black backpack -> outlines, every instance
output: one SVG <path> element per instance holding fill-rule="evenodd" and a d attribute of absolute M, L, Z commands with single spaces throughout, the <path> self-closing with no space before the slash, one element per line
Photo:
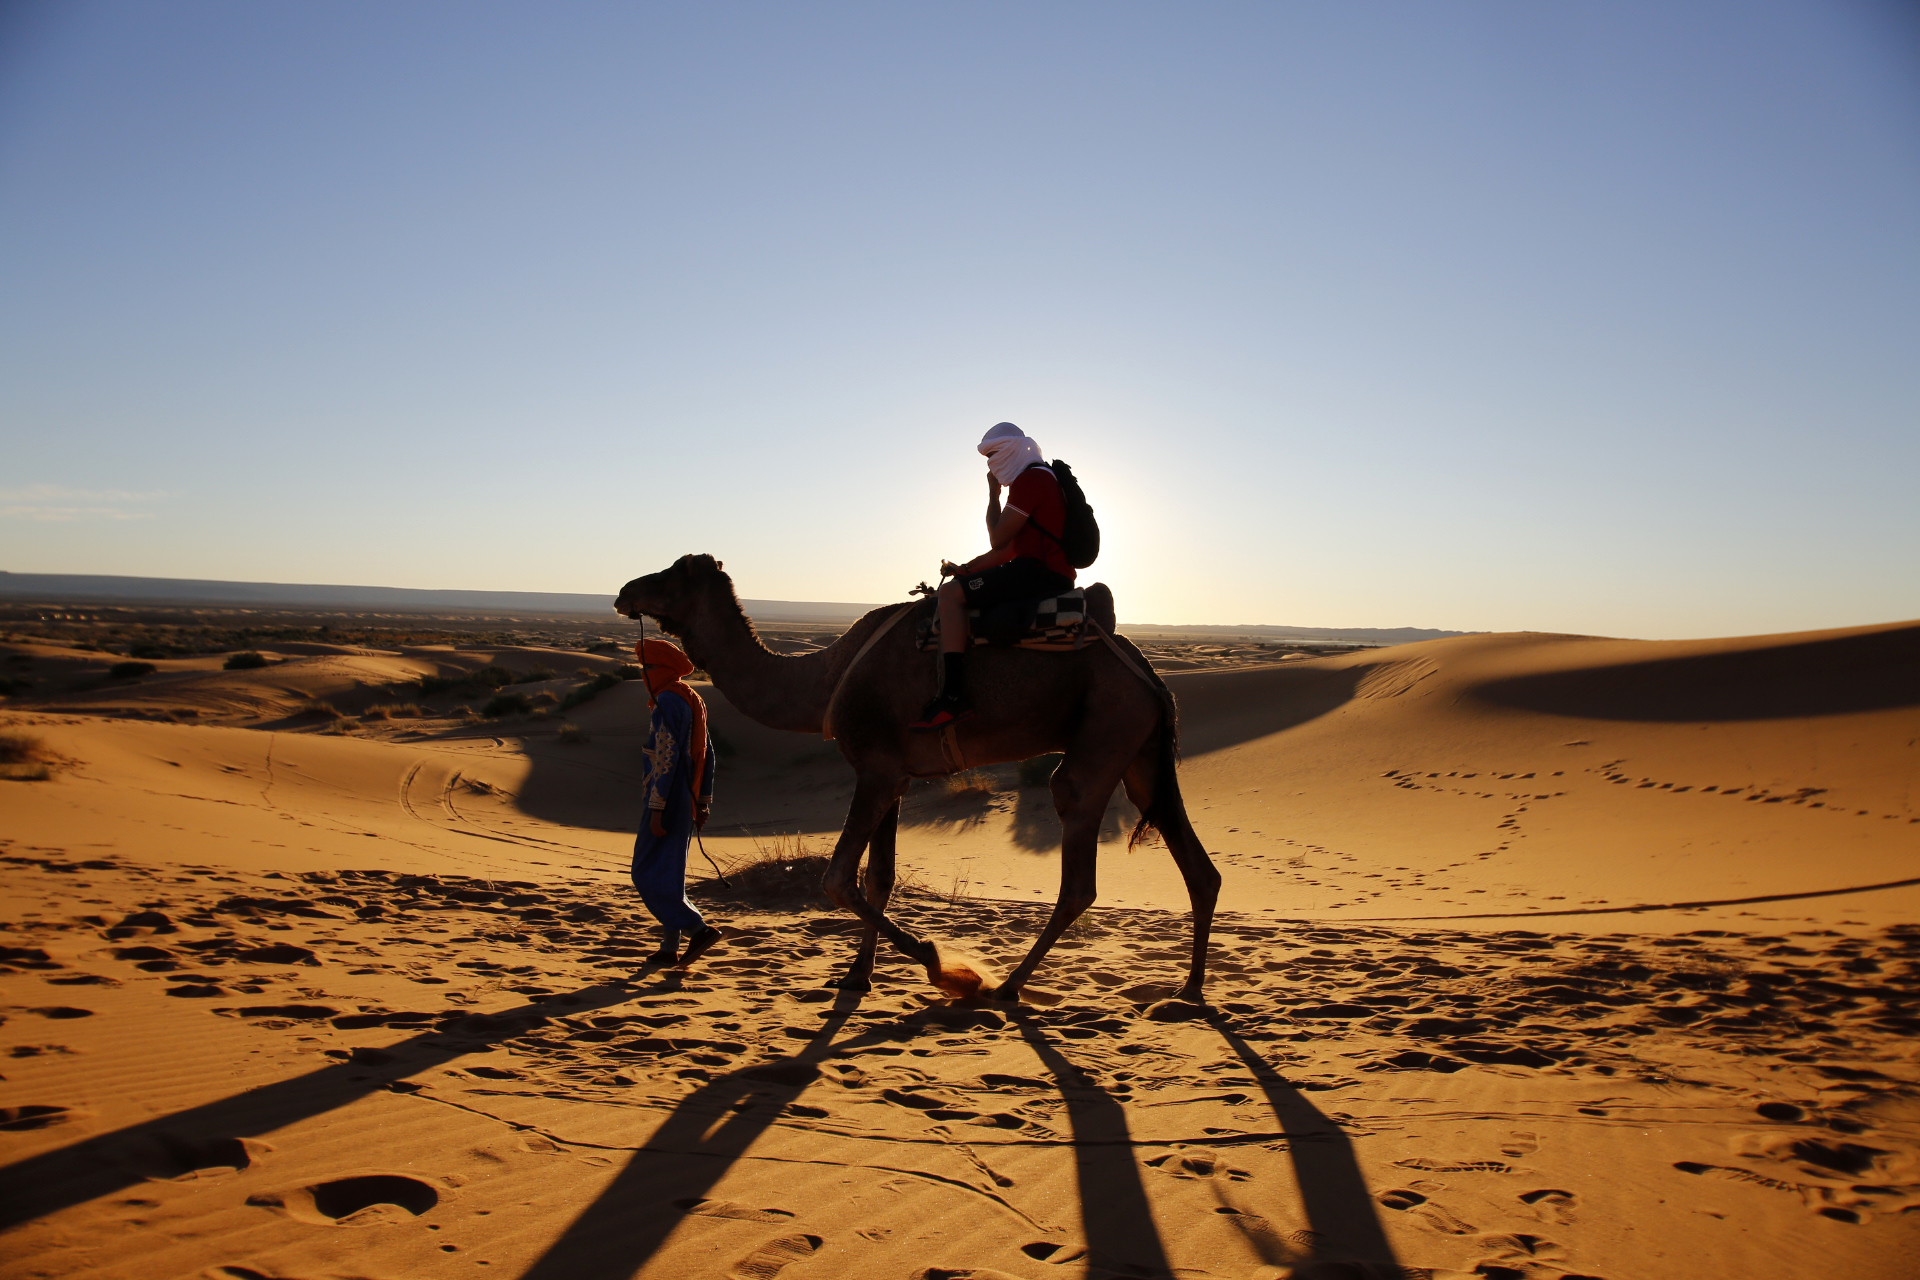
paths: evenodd
<path fill-rule="evenodd" d="M 1087 568 L 1097 560 L 1100 548 L 1100 532 L 1094 513 L 1069 465 L 1055 458 L 1049 465 L 1059 484 L 1065 511 L 1064 530 L 1058 535 L 1036 522 L 1032 522 L 1036 528 L 1059 545 L 1068 563 L 1077 569 Z"/>

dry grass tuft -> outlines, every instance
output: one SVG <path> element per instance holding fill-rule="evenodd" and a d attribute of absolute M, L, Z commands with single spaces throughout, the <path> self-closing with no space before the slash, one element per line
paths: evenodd
<path fill-rule="evenodd" d="M 750 905 L 766 909 L 793 910 L 833 907 L 820 888 L 830 860 L 823 844 L 817 852 L 802 835 L 775 835 L 770 842 L 755 841 L 753 852 L 723 865 L 725 884 L 712 875 L 692 882 L 688 894 L 704 899 Z"/>
<path fill-rule="evenodd" d="M 360 715 L 362 720 L 387 720 L 399 718 L 416 718 L 428 713 L 417 703 L 410 703 L 381 704 L 370 707 Z"/>
<path fill-rule="evenodd" d="M 0 732 L 0 779 L 23 781 L 48 780 L 65 761 L 49 749 L 43 739 L 36 735 L 10 730 Z"/>
<path fill-rule="evenodd" d="M 329 720 L 339 720 L 345 715 L 326 700 L 309 698 L 303 701 L 294 712 L 294 716 L 319 718 Z"/>
<path fill-rule="evenodd" d="M 244 670 L 264 668 L 269 665 L 269 660 L 262 654 L 256 651 L 241 651 L 229 655 L 222 666 L 227 670 Z"/>
<path fill-rule="evenodd" d="M 578 724 L 572 723 L 562 724 L 556 736 L 556 741 L 569 744 L 581 744 L 591 741 L 590 737 Z"/>

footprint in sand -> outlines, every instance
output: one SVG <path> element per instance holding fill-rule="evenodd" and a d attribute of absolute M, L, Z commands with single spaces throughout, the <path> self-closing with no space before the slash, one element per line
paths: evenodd
<path fill-rule="evenodd" d="M 1574 1209 L 1576 1201 L 1573 1193 L 1562 1189 L 1544 1188 L 1523 1193 L 1518 1197 L 1522 1202 L 1532 1207 L 1541 1220 L 1558 1225 L 1569 1225 L 1575 1221 Z"/>
<path fill-rule="evenodd" d="M 815 1235 L 803 1234 L 778 1238 L 768 1242 L 735 1264 L 728 1272 L 728 1280 L 771 1280 L 786 1266 L 809 1257 L 821 1247 L 823 1238 Z"/>
<path fill-rule="evenodd" d="M 147 1178 L 165 1181 L 187 1181 L 227 1175 L 255 1167 L 275 1149 L 270 1145 L 255 1139 L 224 1137 L 192 1137 L 158 1131 L 134 1155 L 134 1165 Z"/>
<path fill-rule="evenodd" d="M 57 1020 L 69 1020 L 94 1016 L 94 1011 L 82 1008 L 67 1006 L 31 1007 L 28 1012 L 47 1018 Z"/>
<path fill-rule="evenodd" d="M 62 1105 L 29 1105 L 0 1107 L 0 1130 L 13 1132 L 34 1130 L 51 1127 L 66 1122 L 72 1118 L 72 1110 Z"/>
<path fill-rule="evenodd" d="M 724 1200 L 691 1198 L 673 1201 L 674 1206 L 689 1215 L 768 1223 L 783 1223 L 792 1219 L 795 1215 L 791 1212 L 779 1209 L 757 1209 Z"/>
<path fill-rule="evenodd" d="M 1397 1211 L 1408 1212 L 1421 1219 L 1432 1228 L 1444 1234 L 1455 1235 L 1469 1234 L 1476 1229 L 1459 1218 L 1443 1206 L 1428 1199 L 1426 1195 L 1411 1189 L 1402 1188 L 1381 1193 L 1375 1198 L 1383 1207 Z"/>
<path fill-rule="evenodd" d="M 1517 1158 L 1532 1154 L 1538 1149 L 1539 1144 L 1537 1134 L 1525 1131 L 1512 1131 L 1507 1140 L 1501 1143 L 1499 1150 L 1503 1155 Z"/>
<path fill-rule="evenodd" d="M 367 1227 L 400 1222 L 425 1213 L 439 1204 L 440 1190 L 425 1181 L 401 1175 L 378 1174 L 349 1177 L 250 1196 L 247 1204 L 270 1209 L 295 1220 L 314 1225 L 349 1227 Z"/>
<path fill-rule="evenodd" d="M 1086 1249 L 1080 1246 L 1046 1241 L 1039 1241 L 1021 1245 L 1021 1252 L 1034 1259 L 1056 1265 L 1065 1265 L 1086 1259 Z M 976 1275 L 984 1273 L 975 1271 Z"/>

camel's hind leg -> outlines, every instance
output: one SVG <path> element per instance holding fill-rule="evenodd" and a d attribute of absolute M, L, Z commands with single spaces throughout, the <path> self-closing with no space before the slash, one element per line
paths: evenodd
<path fill-rule="evenodd" d="M 895 852 L 900 804 L 896 801 L 872 836 L 862 879 L 866 901 L 883 912 L 888 904 L 896 876 Z M 833 985 L 840 990 L 863 992 L 871 990 L 879 930 L 869 921 L 865 925 L 860 947 L 847 973 Z"/>
<path fill-rule="evenodd" d="M 859 778 L 848 815 L 823 881 L 823 891 L 837 906 L 850 911 L 916 962 L 931 966 L 936 960 L 936 947 L 895 924 L 882 909 L 856 890 L 861 857 L 890 814 L 896 814 L 904 780 L 864 775 Z M 891 828 L 888 837 L 888 862 L 891 869 Z"/>
<path fill-rule="evenodd" d="M 993 993 L 997 999 L 1017 1003 L 1020 990 L 1042 962 L 1056 941 L 1096 899 L 1098 839 L 1101 820 L 1119 779 L 1114 770 L 1078 762 L 1071 748 L 1052 778 L 1051 787 L 1063 829 L 1060 892 L 1054 910 L 1026 957 Z"/>
<path fill-rule="evenodd" d="M 1189 821 L 1179 787 L 1173 750 L 1159 733 L 1130 764 L 1123 779 L 1129 799 L 1164 838 L 1189 892 L 1193 925 L 1192 949 L 1188 978 L 1177 998 L 1203 1005 L 1207 951 L 1221 877 Z"/>

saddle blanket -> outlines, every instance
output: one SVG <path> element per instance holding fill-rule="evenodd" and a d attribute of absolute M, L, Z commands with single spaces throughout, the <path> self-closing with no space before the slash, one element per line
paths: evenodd
<path fill-rule="evenodd" d="M 1085 590 L 1071 590 L 1037 603 L 1033 622 L 1013 646 L 1031 649 L 1067 651 L 1081 648 L 1088 639 Z M 918 624 L 919 649 L 938 650 L 940 630 L 937 610 L 929 609 Z M 989 638 L 980 634 L 978 623 L 983 610 L 969 608 L 968 613 L 971 629 L 970 648 L 989 644 Z"/>

